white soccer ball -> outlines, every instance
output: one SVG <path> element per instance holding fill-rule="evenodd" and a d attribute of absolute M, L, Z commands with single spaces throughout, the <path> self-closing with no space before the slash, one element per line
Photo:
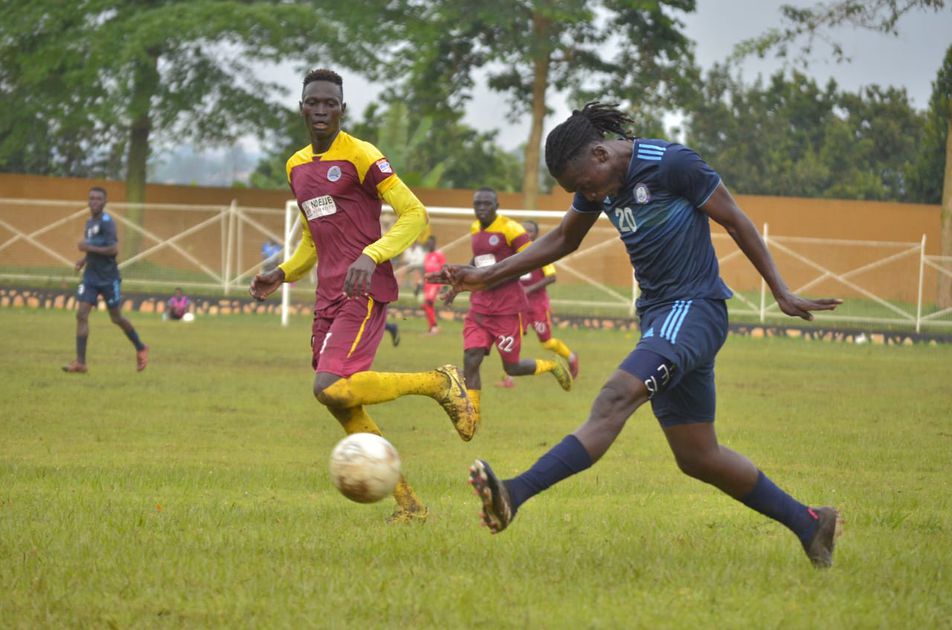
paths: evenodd
<path fill-rule="evenodd" d="M 395 448 L 383 437 L 368 433 L 355 433 L 341 440 L 331 453 L 329 469 L 333 483 L 344 496 L 358 503 L 372 503 L 392 494 L 400 479 L 401 471 L 400 457 Z"/>
<path fill-rule="evenodd" d="M 185 322 L 193 322 L 195 318 L 194 314 L 190 312 L 186 312 L 181 319 Z"/>

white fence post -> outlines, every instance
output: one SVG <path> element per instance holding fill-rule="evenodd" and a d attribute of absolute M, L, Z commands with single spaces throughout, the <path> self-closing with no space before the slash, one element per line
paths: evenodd
<path fill-rule="evenodd" d="M 915 333 L 920 333 L 922 314 L 923 289 L 924 283 L 925 251 L 926 243 L 926 234 L 923 234 L 921 242 L 918 288 L 917 305 Z"/>
<path fill-rule="evenodd" d="M 284 260 L 288 260 L 291 256 L 292 222 L 292 208 L 296 208 L 296 203 L 293 207 L 291 202 L 287 202 L 285 209 L 284 236 L 283 242 L 284 244 Z M 281 325 L 285 327 L 289 325 L 290 284 L 286 282 L 281 284 Z"/>
<path fill-rule="evenodd" d="M 228 209 L 228 226 L 226 238 L 225 272 L 223 279 L 223 290 L 225 295 L 228 296 L 232 280 L 231 275 L 232 263 L 235 241 L 235 224 L 237 215 L 236 210 L 237 202 L 233 199 Z"/>
<path fill-rule="evenodd" d="M 766 306 L 766 283 L 763 277 L 761 277 L 760 286 L 760 313 L 759 315 L 761 324 L 765 322 Z M 763 238 L 765 245 L 769 250 L 768 241 L 768 224 L 764 222 L 763 231 Z"/>

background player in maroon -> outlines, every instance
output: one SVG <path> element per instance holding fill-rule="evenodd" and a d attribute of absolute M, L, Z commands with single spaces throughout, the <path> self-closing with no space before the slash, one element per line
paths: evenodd
<path fill-rule="evenodd" d="M 333 71 L 321 69 L 306 74 L 299 108 L 309 130 L 311 142 L 288 159 L 286 172 L 306 229 L 293 256 L 273 270 L 254 277 L 249 291 L 256 299 L 263 300 L 284 282 L 293 282 L 310 271 L 320 256 L 312 340 L 313 392 L 349 434 L 359 432 L 382 433 L 363 407 L 412 394 L 432 397 L 446 410 L 462 440 L 470 440 L 476 428 L 476 416 L 456 368 L 449 365 L 424 373 L 388 373 L 369 371 L 384 331 L 388 303 L 396 299 L 398 291 L 390 259 L 404 251 L 428 224 L 426 209 L 399 178 L 379 149 L 340 130 L 344 109 L 342 78 Z M 429 511 L 403 479 L 394 491 L 398 507 L 391 520 L 402 522 L 425 519 Z M 382 200 L 394 208 L 398 221 L 383 235 L 380 222 Z"/>
<path fill-rule="evenodd" d="M 554 265 L 549 264 L 520 276 L 519 280 L 526 294 L 528 308 L 524 324 L 527 330 L 532 329 L 543 347 L 557 354 L 567 361 L 573 380 L 578 378 L 579 366 L 578 355 L 569 349 L 565 343 L 552 335 L 552 320 L 550 302 L 547 287 L 556 282 L 556 273 Z M 539 234 L 539 225 L 534 221 L 528 220 L 521 223 L 531 241 L 535 241 Z M 510 388 L 514 386 L 512 378 L 506 375 L 499 386 Z"/>
<path fill-rule="evenodd" d="M 514 376 L 536 375 L 551 372 L 565 391 L 571 390 L 572 378 L 567 367 L 558 360 L 530 359 L 520 360 L 521 340 L 523 330 L 522 317 L 528 307 L 524 292 L 516 277 L 472 293 L 469 311 L 464 319 L 464 374 L 469 395 L 475 407 L 478 423 L 480 415 L 481 386 L 480 365 L 493 346 L 497 348 L 507 375 Z M 474 193 L 473 206 L 476 219 L 471 226 L 472 264 L 477 268 L 493 265 L 528 247 L 531 242 L 522 226 L 512 219 L 497 214 L 498 200 L 495 190 L 484 186 Z M 445 298 L 448 304 L 457 293 L 451 290 Z"/>

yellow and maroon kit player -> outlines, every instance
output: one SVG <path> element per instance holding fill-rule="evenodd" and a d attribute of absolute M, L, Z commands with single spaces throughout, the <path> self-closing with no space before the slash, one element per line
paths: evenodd
<path fill-rule="evenodd" d="M 305 77 L 300 108 L 311 134 L 311 143 L 291 156 L 287 163 L 288 182 L 300 208 L 304 231 L 294 254 L 272 271 L 255 276 L 250 289 L 254 298 L 263 299 L 284 282 L 293 282 L 306 275 L 320 258 L 312 334 L 312 364 L 315 373 L 314 393 L 349 434 L 359 432 L 382 433 L 367 413 L 363 407 L 411 394 L 431 397 L 445 409 L 462 439 L 470 440 L 476 430 L 476 417 L 456 367 L 449 365 L 423 373 L 389 373 L 369 371 L 384 332 L 388 303 L 396 299 L 399 291 L 390 260 L 409 246 L 427 225 L 426 209 L 399 178 L 379 149 L 340 130 L 340 119 L 345 109 L 341 77 L 330 70 L 313 70 Z M 403 479 L 394 491 L 398 507 L 391 520 L 402 522 L 426 519 L 428 510 Z M 393 207 L 398 219 L 384 235 L 379 219 L 383 200 Z"/>
<path fill-rule="evenodd" d="M 527 318 L 526 326 L 533 329 L 543 347 L 557 354 L 568 362 L 573 380 L 578 377 L 579 361 L 577 354 L 571 351 L 564 342 L 552 336 L 552 321 L 549 295 L 546 287 L 556 281 L 556 273 L 554 265 L 548 264 L 541 268 L 532 271 L 520 276 L 520 282 L 525 292 L 528 303 Z M 538 224 L 533 221 L 526 221 L 522 223 L 531 241 L 535 241 L 539 233 Z"/>
<path fill-rule="evenodd" d="M 441 284 L 425 282 L 423 290 L 424 299 L 423 307 L 428 323 L 428 334 L 435 334 L 439 332 L 436 319 L 435 302 L 439 292 L 442 288 Z M 430 236 L 427 240 L 426 246 L 427 252 L 423 261 L 424 274 L 435 273 L 439 272 L 446 263 L 446 258 L 442 250 L 436 249 L 436 236 Z"/>
<path fill-rule="evenodd" d="M 469 395 L 479 417 L 481 388 L 480 367 L 483 359 L 494 345 L 498 351 L 506 374 L 510 376 L 523 376 L 551 372 L 566 391 L 571 388 L 572 378 L 567 368 L 558 360 L 520 360 L 521 342 L 523 330 L 522 317 L 528 307 L 524 291 L 516 277 L 472 294 L 469 311 L 464 320 L 464 374 Z M 475 191 L 473 205 L 477 219 L 471 226 L 472 261 L 477 268 L 495 264 L 528 247 L 531 242 L 523 227 L 516 221 L 497 214 L 498 200 L 495 191 L 489 187 Z"/>

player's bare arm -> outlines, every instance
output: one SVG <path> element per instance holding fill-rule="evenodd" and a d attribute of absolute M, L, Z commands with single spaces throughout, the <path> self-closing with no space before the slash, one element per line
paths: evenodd
<path fill-rule="evenodd" d="M 259 301 L 263 301 L 279 287 L 285 281 L 285 271 L 279 267 L 265 273 L 256 274 L 251 283 L 249 290 L 252 297 Z"/>
<path fill-rule="evenodd" d="M 557 278 L 553 275 L 549 276 L 545 276 L 539 281 L 531 285 L 524 287 L 525 292 L 529 294 L 555 283 Z"/>
<path fill-rule="evenodd" d="M 738 205 L 723 183 L 720 183 L 708 200 L 700 209 L 726 229 L 730 235 L 765 280 L 782 311 L 787 314 L 809 320 L 814 319 L 811 311 L 824 310 L 834 310 L 843 300 L 830 298 L 812 299 L 804 298 L 791 292 L 778 271 L 761 236 L 749 218 Z"/>
<path fill-rule="evenodd" d="M 468 265 L 448 265 L 440 272 L 426 276 L 429 282 L 451 284 L 459 291 L 475 291 L 491 287 L 558 260 L 575 251 L 597 219 L 599 215 L 581 213 L 570 210 L 565 214 L 561 224 L 534 242 L 531 246 L 499 263 L 478 269 Z"/>

